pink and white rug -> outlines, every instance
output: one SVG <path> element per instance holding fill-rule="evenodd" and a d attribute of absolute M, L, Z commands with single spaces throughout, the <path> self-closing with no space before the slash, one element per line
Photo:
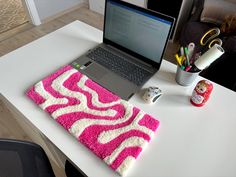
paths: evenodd
<path fill-rule="evenodd" d="M 60 124 L 81 143 L 83 144 L 93 152 L 113 169 L 121 175 L 124 175 L 143 149 L 151 139 L 158 127 L 159 121 L 135 107 L 128 102 L 120 98 L 102 87 L 75 69 L 68 65 L 67 65 L 36 84 L 27 91 L 27 95 L 38 105 L 45 111 L 47 112 Z"/>

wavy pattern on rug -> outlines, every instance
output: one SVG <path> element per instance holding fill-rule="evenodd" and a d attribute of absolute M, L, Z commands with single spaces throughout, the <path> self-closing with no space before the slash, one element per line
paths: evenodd
<path fill-rule="evenodd" d="M 159 121 L 135 107 L 128 102 L 120 98 L 94 82 L 93 81 L 70 66 L 65 66 L 33 86 L 27 91 L 27 95 L 44 110 L 48 113 L 81 143 L 83 144 L 93 152 L 113 169 L 121 175 L 124 175 L 131 165 L 151 139 L 158 127 Z"/>

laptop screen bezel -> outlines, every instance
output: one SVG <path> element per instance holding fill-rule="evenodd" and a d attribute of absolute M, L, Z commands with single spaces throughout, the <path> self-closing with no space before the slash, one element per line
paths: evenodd
<path fill-rule="evenodd" d="M 163 56 L 172 30 L 175 19 L 174 18 L 152 10 L 143 8 L 126 2 L 118 0 L 106 0 L 105 3 L 104 21 L 104 25 L 103 27 L 104 31 L 103 32 L 103 43 L 113 46 L 118 49 L 130 55 L 135 57 L 135 58 L 139 59 L 144 62 L 149 64 L 153 67 L 157 69 L 159 69 L 162 62 Z M 160 18 L 167 21 L 171 23 L 170 28 L 165 45 L 162 52 L 161 57 L 159 62 L 156 62 L 139 54 L 124 47 L 106 38 L 105 37 L 105 33 L 106 27 L 105 29 L 106 21 L 107 1 L 111 1 L 125 6 L 141 12 L 146 13 L 155 17 Z"/>

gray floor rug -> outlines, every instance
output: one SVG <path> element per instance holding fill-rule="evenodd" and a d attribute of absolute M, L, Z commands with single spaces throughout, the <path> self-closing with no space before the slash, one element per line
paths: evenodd
<path fill-rule="evenodd" d="M 21 0 L 0 0 L 0 33 L 10 30 L 18 26 L 27 22 L 27 17 L 23 7 L 22 4 Z"/>

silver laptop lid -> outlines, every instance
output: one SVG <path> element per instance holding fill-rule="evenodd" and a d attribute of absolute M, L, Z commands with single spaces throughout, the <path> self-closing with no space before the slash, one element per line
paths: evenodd
<path fill-rule="evenodd" d="M 142 8 L 136 6 L 119 0 L 106 0 L 105 18 L 104 27 L 104 31 L 103 42 L 114 46 L 149 64 L 158 69 L 159 69 L 161 63 L 165 48 L 169 38 L 170 33 L 174 20 L 174 18 L 152 11 Z"/>

